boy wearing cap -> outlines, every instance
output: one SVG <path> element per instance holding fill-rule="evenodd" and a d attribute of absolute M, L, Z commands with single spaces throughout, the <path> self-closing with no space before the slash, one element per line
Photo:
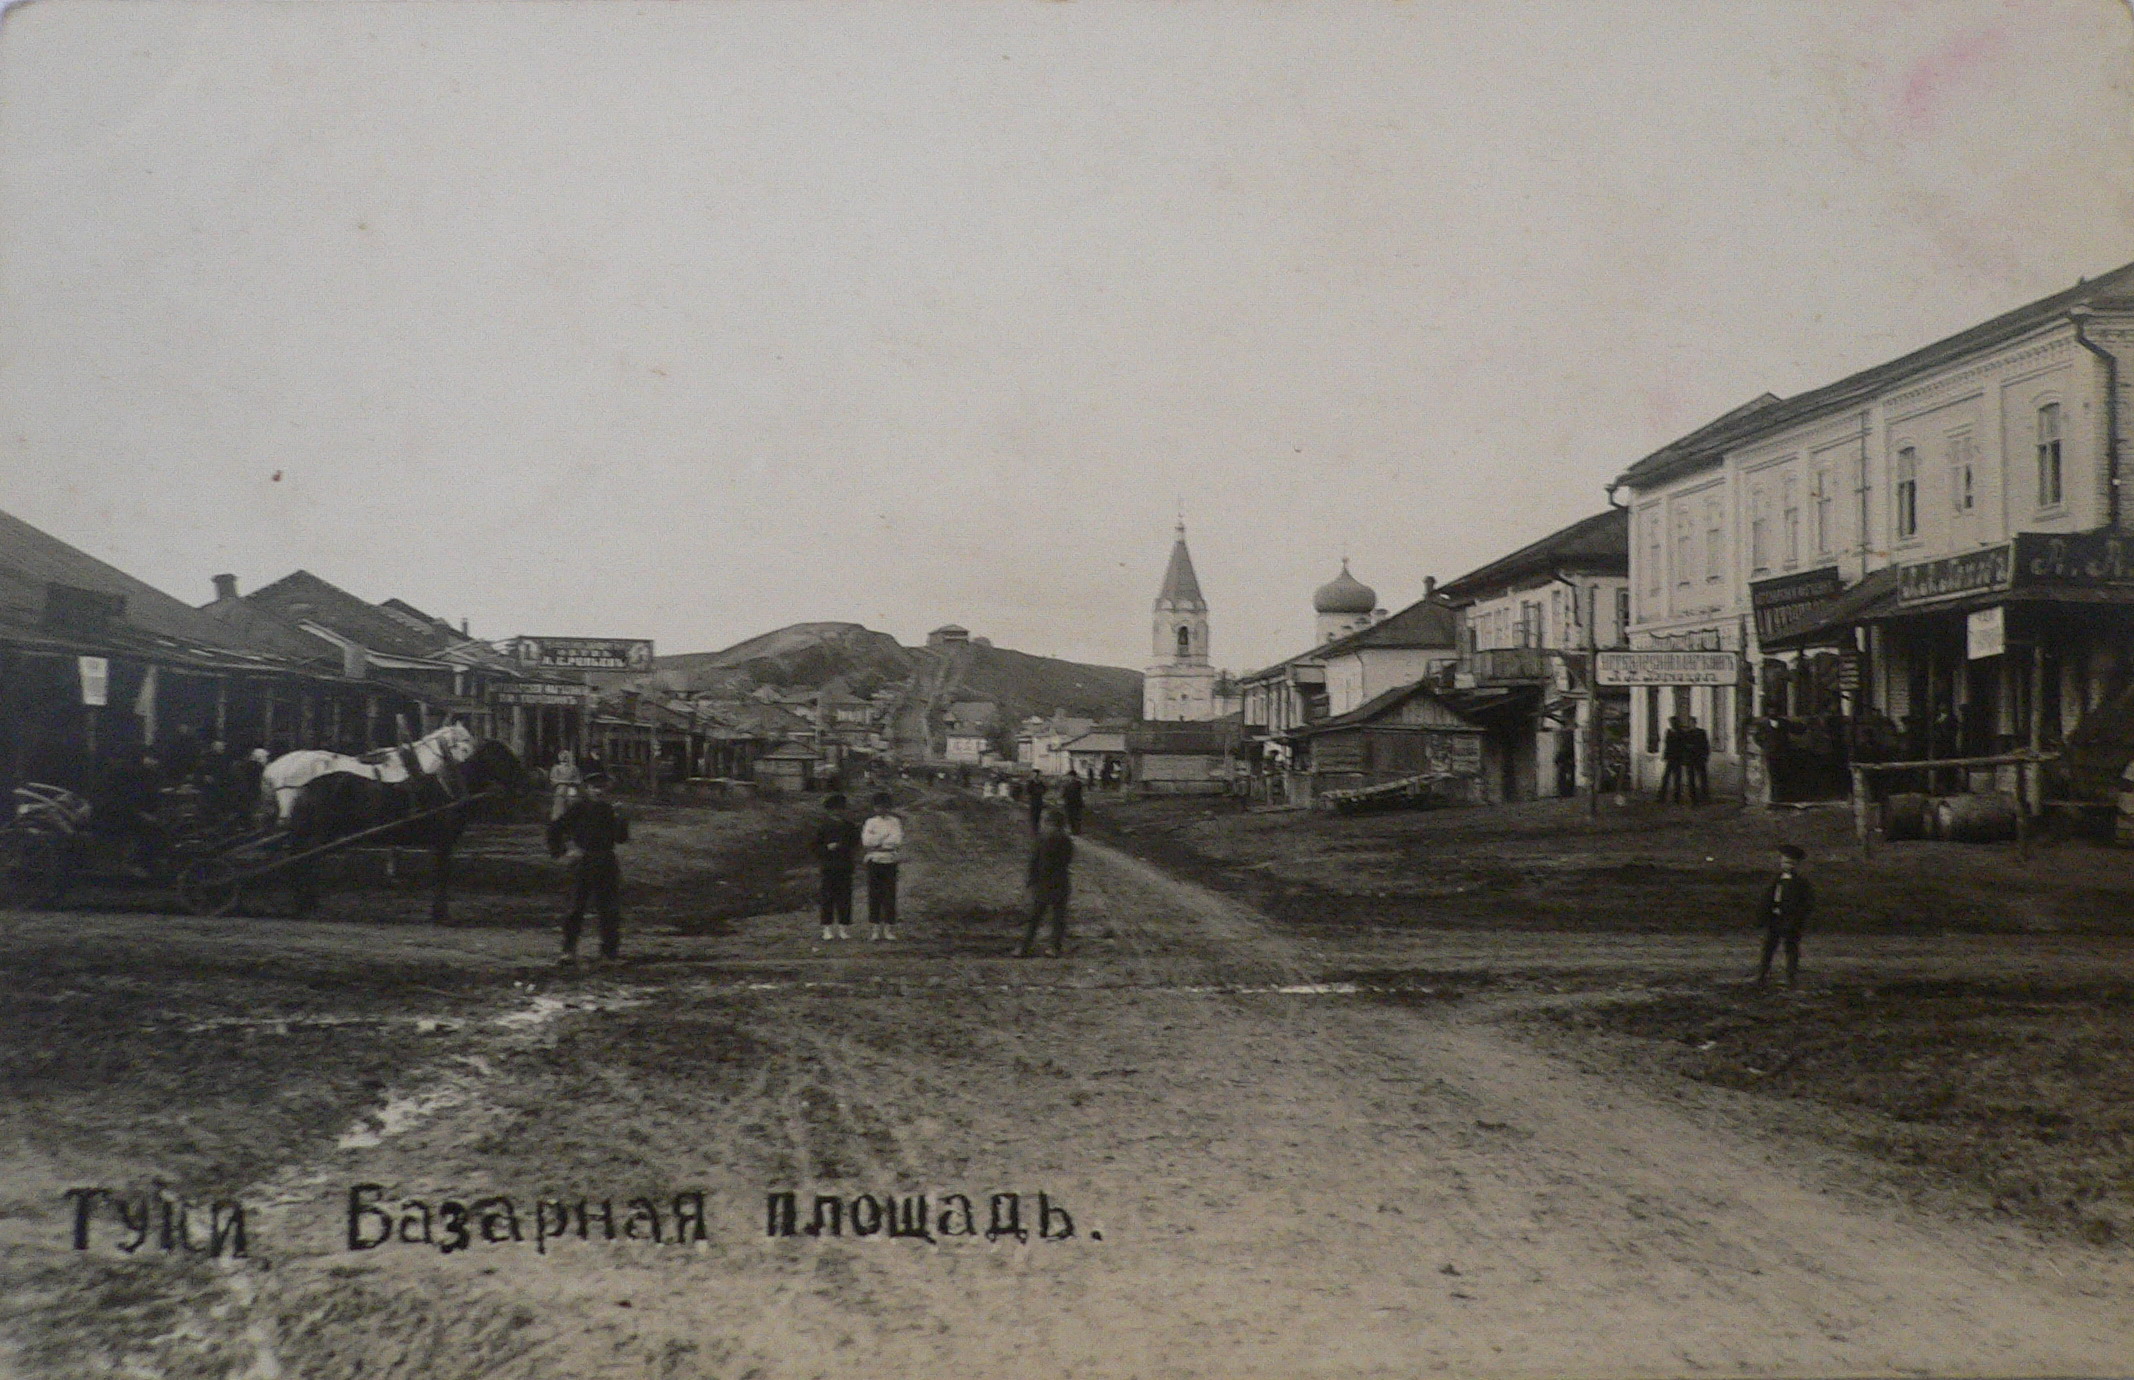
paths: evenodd
<path fill-rule="evenodd" d="M 823 941 L 849 939 L 852 919 L 854 877 L 860 849 L 860 830 L 845 813 L 847 802 L 845 795 L 833 793 L 824 800 L 825 816 L 818 826 L 814 842 L 814 851 L 820 866 L 820 904 Z"/>
<path fill-rule="evenodd" d="M 1795 985 L 1798 971 L 1801 939 L 1814 905 L 1813 888 L 1798 872 L 1807 854 L 1799 847 L 1789 843 L 1779 847 L 1779 872 L 1766 891 L 1759 912 L 1759 921 L 1764 930 L 1764 940 L 1756 982 L 1759 987 L 1767 984 L 1773 959 L 1782 944 L 1786 955 L 1786 983 L 1789 988 Z"/>
<path fill-rule="evenodd" d="M 611 779 L 604 773 L 594 772 L 583 777 L 584 794 L 548 825 L 547 844 L 551 857 L 563 857 L 567 841 L 577 848 L 572 906 L 563 923 L 561 962 L 574 962 L 588 903 L 597 909 L 601 958 L 613 959 L 619 956 L 619 866 L 614 852 L 616 845 L 628 841 L 628 822 L 606 798 Z"/>

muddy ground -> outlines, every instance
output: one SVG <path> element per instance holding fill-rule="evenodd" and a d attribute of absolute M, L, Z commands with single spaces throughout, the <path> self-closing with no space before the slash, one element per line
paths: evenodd
<path fill-rule="evenodd" d="M 1013 958 L 1023 836 L 1013 812 L 943 792 L 914 802 L 904 935 L 893 945 L 817 940 L 798 806 L 646 810 L 630 849 L 628 962 L 569 973 L 553 965 L 556 874 L 523 826 L 481 836 L 450 929 L 424 925 L 419 877 L 337 897 L 321 918 L 192 920 L 114 909 L 0 913 L 0 1064 L 0 1374 L 512 1376 L 2125 1373 L 2134 1363 L 2134 1275 L 2107 1166 L 2125 1170 L 2127 940 L 2096 920 L 1831 929 L 1811 948 L 1815 985 L 1791 997 L 1745 994 L 1738 927 L 1667 918 L 1689 884 L 1677 876 L 1638 911 L 1589 881 L 1591 924 L 1548 882 L 1493 930 L 1469 901 L 1423 906 L 1434 863 L 1394 905 L 1373 906 L 1364 854 L 1445 858 L 1482 840 L 1421 845 L 1300 834 L 1295 859 L 1340 844 L 1349 863 L 1303 880 L 1178 835 L 1231 824 L 1099 807 L 1113 844 L 1088 836 L 1077 864 L 1076 938 L 1065 960 Z M 247 1255 L 214 1259 L 131 1227 L 101 1198 L 77 1252 L 66 1189 L 103 1186 L 134 1202 L 160 1188 L 176 1201 L 246 1205 Z M 1969 1108 L 1994 1105 L 2008 1146 L 2052 1149 L 1981 1176 Z M 1662 831 L 1627 829 L 1615 840 L 1562 839 L 1555 854 L 1629 853 L 1545 874 L 1639 864 Z M 2051 1110 L 2083 1088 L 2109 1091 L 2117 1122 L 2055 1122 Z M 1688 870 L 1702 843 L 1678 830 L 1652 865 Z M 1496 856 L 1552 857 L 1542 823 Z M 838 1199 L 838 1232 L 807 1233 L 818 1195 Z M 469 1209 L 464 1249 L 444 1226 L 447 1202 Z M 793 1235 L 765 1201 L 794 1193 Z"/>

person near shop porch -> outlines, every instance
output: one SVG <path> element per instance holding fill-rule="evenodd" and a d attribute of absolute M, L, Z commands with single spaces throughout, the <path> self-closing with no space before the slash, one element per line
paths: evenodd
<path fill-rule="evenodd" d="M 163 851 L 166 836 L 156 814 L 160 801 L 161 767 L 157 757 L 143 748 L 118 754 L 100 775 L 92 801 L 91 820 L 94 831 L 123 842 L 126 867 L 143 871 L 153 866 Z"/>
<path fill-rule="evenodd" d="M 1694 805 L 1707 803 L 1709 798 L 1709 783 L 1708 770 L 1711 748 L 1709 734 L 1692 718 L 1684 720 L 1683 739 L 1683 762 L 1690 803 Z"/>
<path fill-rule="evenodd" d="M 1039 830 L 1047 792 L 1047 785 L 1041 776 L 1033 775 L 1026 788 L 1025 795 L 1030 825 L 1033 835 Z"/>
<path fill-rule="evenodd" d="M 549 817 L 552 822 L 561 816 L 581 795 L 585 777 L 583 772 L 576 763 L 572 751 L 565 749 L 558 752 L 549 773 L 549 780 L 552 794 Z"/>
<path fill-rule="evenodd" d="M 1071 885 L 1071 867 L 1075 846 L 1068 829 L 1067 813 L 1057 806 L 1044 811 L 1027 869 L 1027 921 L 1017 956 L 1031 957 L 1042 921 L 1050 919 L 1050 954 L 1059 958 L 1063 952 Z"/>
<path fill-rule="evenodd" d="M 1657 798 L 1663 803 L 1681 803 L 1686 773 L 1686 752 L 1685 721 L 1682 715 L 1670 717 L 1662 742 L 1663 772 Z"/>
<path fill-rule="evenodd" d="M 1079 835 L 1084 811 L 1084 786 L 1080 775 L 1070 772 L 1061 789 L 1061 803 L 1068 832 L 1073 835 Z"/>
<path fill-rule="evenodd" d="M 834 792 L 824 799 L 825 815 L 818 825 L 812 848 L 819 863 L 821 938 L 825 941 L 850 939 L 854 884 L 861 846 L 861 830 L 847 815 L 847 798 Z"/>
<path fill-rule="evenodd" d="M 1763 945 L 1755 982 L 1759 987 L 1767 984 L 1774 957 L 1782 946 L 1786 956 L 1786 984 L 1790 989 L 1797 981 L 1801 940 L 1814 906 L 1813 888 L 1801 873 L 1806 854 L 1798 845 L 1784 844 L 1779 847 L 1778 875 L 1765 888 L 1757 917 L 1763 932 Z"/>
<path fill-rule="evenodd" d="M 872 799 L 873 812 L 861 830 L 860 845 L 865 864 L 871 941 L 894 941 L 898 915 L 897 904 L 898 875 L 905 842 L 905 830 L 902 818 L 895 812 L 893 796 L 879 792 Z"/>
<path fill-rule="evenodd" d="M 561 961 L 573 963 L 589 905 L 598 913 L 600 958 L 618 958 L 621 920 L 619 904 L 620 873 L 615 848 L 629 839 L 629 822 L 607 798 L 610 779 L 604 772 L 585 776 L 582 795 L 547 826 L 547 846 L 552 857 L 563 857 L 567 844 L 576 849 L 571 908 L 563 921 Z"/>

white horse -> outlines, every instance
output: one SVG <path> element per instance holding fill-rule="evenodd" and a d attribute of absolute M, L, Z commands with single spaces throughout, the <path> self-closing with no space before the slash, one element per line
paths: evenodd
<path fill-rule="evenodd" d="M 330 773 L 345 773 L 388 784 L 405 783 L 412 773 L 423 776 L 442 776 L 454 796 L 452 767 L 470 760 L 480 744 L 465 725 L 449 724 L 403 747 L 381 749 L 356 757 L 315 749 L 293 751 L 269 762 L 263 770 L 261 784 L 262 808 L 272 807 L 281 825 L 288 826 L 298 793 L 311 782 Z"/>

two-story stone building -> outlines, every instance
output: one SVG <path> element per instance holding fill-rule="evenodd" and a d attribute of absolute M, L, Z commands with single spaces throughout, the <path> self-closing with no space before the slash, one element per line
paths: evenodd
<path fill-rule="evenodd" d="M 1631 641 L 1637 648 L 1741 651 L 1751 672 L 1738 687 L 1642 687 L 1633 695 L 1633 748 L 1639 785 L 1657 784 L 1665 719 L 1687 713 L 1711 733 L 1713 787 L 1761 798 L 1827 794 L 1840 786 L 1846 756 L 1953 756 L 2056 743 L 2126 685 L 2134 659 L 2134 569 L 2122 501 L 2129 351 L 2134 345 L 2134 264 L 1821 388 L 1783 401 L 1768 394 L 1634 464 L 1616 481 L 1631 510 Z"/>

